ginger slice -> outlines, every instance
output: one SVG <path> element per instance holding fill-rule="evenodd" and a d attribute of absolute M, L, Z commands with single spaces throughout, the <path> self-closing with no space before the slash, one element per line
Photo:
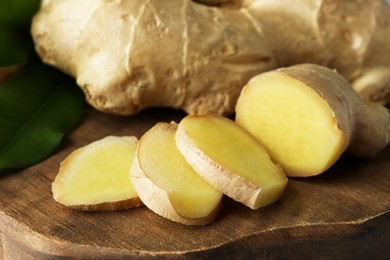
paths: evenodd
<path fill-rule="evenodd" d="M 357 94 L 343 77 L 334 71 L 319 65 L 309 64 L 302 64 L 261 74 L 251 79 L 242 91 L 236 106 L 236 122 L 256 137 L 266 148 L 274 161 L 281 165 L 288 176 L 304 177 L 321 174 L 334 164 L 345 151 L 352 155 L 359 157 L 367 157 L 375 155 L 385 148 L 389 142 L 390 132 L 390 115 L 386 108 L 374 103 L 363 103 Z"/>
<path fill-rule="evenodd" d="M 128 174 L 134 157 L 138 141 L 136 137 L 122 136 L 124 137 L 109 136 L 97 141 L 96 141 L 74 151 L 61 163 L 59 172 L 52 185 L 53 196 L 56 201 L 68 207 L 90 211 L 111 211 L 131 208 L 143 205 L 132 185 Z"/>
<path fill-rule="evenodd" d="M 144 134 L 139 143 L 134 161 L 131 167 L 130 175 L 133 184 L 141 199 L 147 207 L 159 215 L 170 220 L 189 225 L 197 225 L 206 224 L 212 221 L 217 215 L 223 195 L 212 187 L 197 174 L 185 160 L 181 153 L 178 150 L 175 143 L 175 134 L 177 126 L 175 123 L 159 123 Z"/>
<path fill-rule="evenodd" d="M 237 113 L 236 118 L 237 123 L 247 129 L 265 146 L 275 161 L 280 164 L 288 176 L 308 176 L 323 172 L 338 159 L 346 144 L 346 138 L 344 133 L 338 126 L 334 113 L 325 100 L 303 82 L 289 76 L 278 73 L 270 73 L 263 76 L 253 78 L 242 93 L 236 108 Z"/>
<path fill-rule="evenodd" d="M 253 209 L 268 205 L 280 198 L 288 181 L 281 168 L 272 162 L 268 153 L 256 139 L 236 124 L 230 119 L 215 115 L 197 116 L 186 116 L 179 124 L 176 136 L 176 143 L 178 148 L 192 167 L 206 180 L 217 189 L 234 199 Z"/>

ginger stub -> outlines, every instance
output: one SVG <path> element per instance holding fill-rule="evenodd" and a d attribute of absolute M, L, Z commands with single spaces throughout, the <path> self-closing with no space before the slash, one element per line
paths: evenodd
<path fill-rule="evenodd" d="M 197 174 L 185 160 L 177 148 L 175 142 L 176 124 L 159 123 L 144 134 L 139 143 L 134 161 L 131 168 L 130 175 L 133 184 L 141 199 L 147 207 L 159 215 L 170 220 L 189 225 L 197 225 L 206 224 L 212 221 L 216 217 L 219 210 L 223 194 L 217 191 Z"/>
<path fill-rule="evenodd" d="M 268 150 L 273 160 L 282 166 L 288 176 L 310 176 L 322 173 L 334 164 L 345 151 L 352 155 L 360 157 L 367 157 L 375 155 L 388 145 L 390 133 L 390 121 L 389 112 L 382 106 L 372 103 L 363 103 L 346 80 L 336 72 L 322 66 L 311 64 L 302 64 L 261 74 L 251 79 L 242 91 L 236 106 L 236 122 L 256 137 Z"/>
<path fill-rule="evenodd" d="M 240 202 L 253 209 L 257 209 L 270 204 L 280 198 L 287 184 L 287 179 L 281 168 L 272 162 L 268 153 L 258 141 L 231 120 L 220 116 L 212 115 L 205 116 L 187 116 L 180 122 L 176 135 L 176 142 L 179 149 L 191 166 L 206 180 L 217 189 L 235 200 Z"/>
<path fill-rule="evenodd" d="M 123 137 L 109 136 L 97 141 L 96 141 L 74 151 L 61 163 L 58 175 L 52 185 L 53 196 L 56 201 L 68 207 L 82 210 L 105 211 L 111 211 L 131 208 L 143 205 L 132 185 L 128 175 L 134 156 L 138 140 L 134 137 Z"/>

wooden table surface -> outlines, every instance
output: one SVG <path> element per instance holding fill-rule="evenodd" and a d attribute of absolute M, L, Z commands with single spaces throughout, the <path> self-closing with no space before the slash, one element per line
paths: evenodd
<path fill-rule="evenodd" d="M 279 201 L 265 208 L 254 211 L 225 197 L 223 207 L 216 221 L 206 226 L 186 226 L 166 220 L 150 211 L 145 207 L 117 212 L 82 212 L 65 208 L 53 200 L 51 192 L 51 184 L 57 173 L 60 162 L 74 149 L 108 135 L 134 135 L 139 137 L 157 122 L 162 121 L 180 120 L 185 114 L 177 111 L 162 109 L 149 110 L 133 117 L 118 117 L 106 115 L 88 108 L 83 123 L 63 143 L 58 152 L 44 162 L 19 172 L 0 177 L 0 228 L 2 237 L 1 252 L 3 259 L 126 259 L 130 257 L 147 258 L 218 258 L 264 259 L 390 259 L 390 146 L 376 157 L 369 160 L 358 160 L 344 157 L 328 171 L 320 176 L 300 179 L 291 178 L 283 196 Z"/>

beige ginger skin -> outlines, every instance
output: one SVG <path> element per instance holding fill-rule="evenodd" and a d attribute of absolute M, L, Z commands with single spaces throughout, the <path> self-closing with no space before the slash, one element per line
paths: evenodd
<path fill-rule="evenodd" d="M 338 71 L 348 80 L 363 99 L 377 101 L 388 106 L 390 99 L 390 16 L 390 9 L 383 0 L 347 1 L 303 0 L 298 2 L 290 0 L 197 0 L 177 0 L 163 1 L 159 0 L 105 1 L 101 0 L 65 1 L 43 0 L 40 10 L 34 18 L 31 29 L 37 52 L 43 61 L 56 67 L 75 77 L 86 95 L 88 102 L 101 111 L 124 115 L 132 115 L 147 107 L 171 107 L 183 110 L 190 114 L 200 114 L 215 113 L 224 115 L 232 114 L 240 91 L 251 77 L 268 70 L 300 63 L 314 63 L 324 65 Z"/>
<path fill-rule="evenodd" d="M 85 92 L 89 102 L 98 109 L 108 112 L 127 115 L 136 113 L 144 108 L 162 106 L 180 108 L 189 113 L 202 113 L 214 112 L 220 114 L 232 113 L 241 88 L 250 77 L 261 71 L 272 69 L 277 65 L 272 58 L 272 52 L 251 21 L 239 11 L 211 7 L 190 1 L 177 0 L 165 1 L 158 0 L 146 1 L 105 1 L 87 0 L 80 5 L 80 1 L 43 1 L 41 10 L 34 19 L 32 31 L 37 50 L 44 61 L 61 69 L 77 78 L 77 82 Z"/>

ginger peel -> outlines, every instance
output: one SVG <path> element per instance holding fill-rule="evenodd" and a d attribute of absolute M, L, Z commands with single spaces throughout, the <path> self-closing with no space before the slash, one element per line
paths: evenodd
<path fill-rule="evenodd" d="M 301 1 L 299 5 L 291 1 L 229 0 L 113 1 L 92 0 L 76 1 L 59 1 L 47 0 L 42 2 L 40 10 L 34 18 L 31 30 L 37 52 L 44 61 L 74 76 L 86 95 L 88 102 L 97 109 L 109 113 L 128 115 L 134 114 L 147 107 L 171 107 L 183 110 L 190 114 L 203 114 L 214 113 L 225 115 L 234 113 L 234 107 L 241 90 L 248 80 L 259 73 L 282 67 L 303 63 L 317 63 L 339 71 L 352 85 L 364 100 L 376 101 L 386 105 L 390 105 L 390 60 L 386 54 L 390 52 L 390 9 L 384 1 L 327 1 L 323 0 Z"/>

